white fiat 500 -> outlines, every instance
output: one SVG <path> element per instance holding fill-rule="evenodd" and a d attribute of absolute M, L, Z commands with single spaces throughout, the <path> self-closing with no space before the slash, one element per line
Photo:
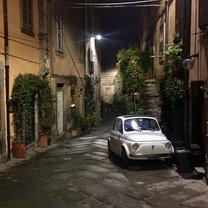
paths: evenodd
<path fill-rule="evenodd" d="M 174 153 L 174 148 L 170 141 L 166 137 L 162 132 L 157 120 L 153 117 L 137 116 L 130 116 L 120 116 L 115 119 L 112 131 L 108 140 L 108 150 L 109 156 L 115 154 L 121 157 L 125 166 L 128 166 L 129 162 L 129 159 L 136 160 L 159 159 L 168 159 L 172 157 Z"/>

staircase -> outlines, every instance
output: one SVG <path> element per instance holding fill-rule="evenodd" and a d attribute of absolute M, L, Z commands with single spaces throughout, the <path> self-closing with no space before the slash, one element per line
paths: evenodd
<path fill-rule="evenodd" d="M 160 103 L 160 99 L 156 84 L 156 81 L 153 79 L 148 79 L 150 80 L 145 80 L 146 86 L 146 88 L 143 96 L 141 101 L 141 105 L 144 110 L 144 115 L 148 116 L 152 116 L 158 119 L 159 122 L 160 118 L 161 110 Z"/>

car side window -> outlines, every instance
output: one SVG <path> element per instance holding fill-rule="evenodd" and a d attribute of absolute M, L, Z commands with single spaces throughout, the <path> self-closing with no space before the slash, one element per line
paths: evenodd
<path fill-rule="evenodd" d="M 116 118 L 115 121 L 114 121 L 112 130 L 116 130 L 116 126 L 117 120 Z"/>
<path fill-rule="evenodd" d="M 150 119 L 150 125 L 151 129 L 153 129 L 155 131 L 159 131 L 159 127 L 156 121 L 152 119 L 151 121 Z"/>
<path fill-rule="evenodd" d="M 122 122 L 123 121 L 119 119 L 116 124 L 116 129 L 114 130 L 121 132 L 119 133 L 123 133 Z"/>

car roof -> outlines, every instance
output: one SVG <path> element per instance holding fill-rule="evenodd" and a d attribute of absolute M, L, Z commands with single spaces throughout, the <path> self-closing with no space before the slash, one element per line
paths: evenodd
<path fill-rule="evenodd" d="M 119 115 L 121 116 L 116 117 L 121 119 L 134 118 L 146 118 L 158 120 L 154 117 L 148 116 L 132 115 Z"/>

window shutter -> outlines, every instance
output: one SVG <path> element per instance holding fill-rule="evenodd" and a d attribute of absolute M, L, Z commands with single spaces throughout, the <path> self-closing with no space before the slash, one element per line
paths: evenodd
<path fill-rule="evenodd" d="M 208 26 L 208 0 L 199 0 L 199 28 L 202 29 Z"/>

